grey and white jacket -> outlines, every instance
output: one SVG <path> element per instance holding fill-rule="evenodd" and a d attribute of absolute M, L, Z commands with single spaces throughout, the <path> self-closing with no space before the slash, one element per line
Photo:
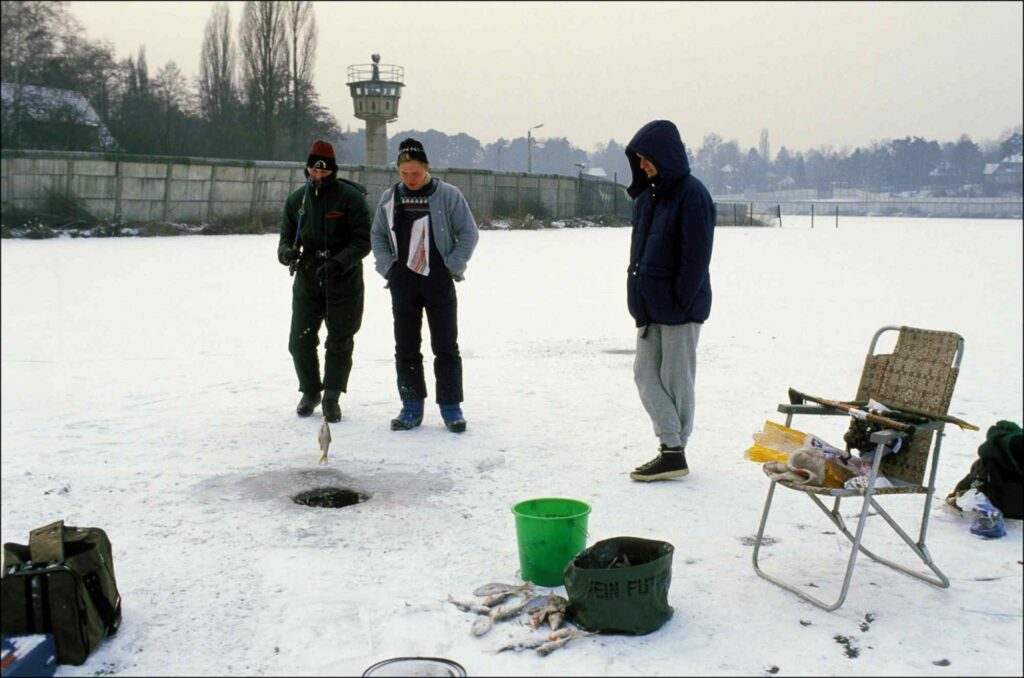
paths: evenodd
<path fill-rule="evenodd" d="M 437 188 L 428 199 L 431 232 L 434 242 L 454 280 L 459 281 L 464 280 L 466 267 L 479 239 L 479 230 L 465 198 L 458 188 L 439 179 Z M 394 228 L 396 184 L 385 190 L 376 208 L 371 228 L 371 244 L 377 272 L 385 278 L 397 259 L 397 244 Z"/>

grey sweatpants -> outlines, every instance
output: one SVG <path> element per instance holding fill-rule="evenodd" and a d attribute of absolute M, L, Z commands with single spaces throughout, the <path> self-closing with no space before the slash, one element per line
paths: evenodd
<path fill-rule="evenodd" d="M 666 447 L 685 446 L 693 427 L 696 350 L 702 325 L 698 323 L 689 323 L 681 325 L 662 325 L 653 323 L 644 328 L 638 328 L 636 353 L 634 365 L 634 377 L 642 403 L 652 421 L 655 434 Z"/>

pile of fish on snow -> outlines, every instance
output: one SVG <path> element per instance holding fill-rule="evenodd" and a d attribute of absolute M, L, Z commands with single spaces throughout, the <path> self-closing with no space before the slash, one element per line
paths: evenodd
<path fill-rule="evenodd" d="M 528 615 L 530 629 L 538 629 L 546 622 L 552 632 L 540 636 L 532 634 L 522 640 L 502 646 L 492 651 L 498 653 L 509 650 L 517 652 L 533 648 L 540 656 L 545 656 L 576 638 L 594 634 L 581 631 L 573 626 L 563 626 L 569 601 L 562 596 L 537 594 L 529 582 L 519 586 L 495 582 L 481 586 L 473 591 L 473 595 L 484 600 L 475 601 L 459 600 L 449 595 L 447 600 L 460 610 L 481 616 L 470 627 L 474 636 L 484 636 L 498 622 L 515 619 L 523 615 Z M 521 596 L 522 597 L 501 607 L 499 604 Z"/>

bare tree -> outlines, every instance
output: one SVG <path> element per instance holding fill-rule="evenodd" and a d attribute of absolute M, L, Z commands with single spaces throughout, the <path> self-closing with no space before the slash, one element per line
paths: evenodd
<path fill-rule="evenodd" d="M 137 58 L 135 64 L 135 89 L 138 95 L 143 98 L 150 98 L 149 74 L 145 51 L 145 45 L 140 45 Z"/>
<path fill-rule="evenodd" d="M 198 84 L 201 112 L 206 119 L 215 125 L 224 118 L 232 107 L 235 99 L 235 52 L 230 32 L 230 9 L 226 3 L 220 3 L 213 8 L 206 26 L 201 55 Z"/>
<path fill-rule="evenodd" d="M 290 152 L 303 148 L 301 136 L 301 120 L 306 117 L 311 103 L 310 93 L 313 89 L 312 81 L 317 45 L 316 19 L 313 9 L 313 3 L 309 0 L 290 0 L 286 3 L 285 16 L 287 33 L 289 66 L 290 124 Z"/>
<path fill-rule="evenodd" d="M 263 158 L 274 159 L 277 146 L 277 124 L 280 104 L 286 91 L 288 72 L 288 58 L 284 17 L 284 4 L 276 1 L 258 2 L 247 0 L 244 7 L 240 30 L 240 43 L 242 62 L 243 84 L 247 105 L 257 120 L 257 136 L 253 144 Z"/>
<path fill-rule="evenodd" d="M 188 89 L 187 82 L 176 62 L 170 61 L 158 70 L 152 82 L 153 101 L 156 114 L 155 118 L 147 122 L 155 128 L 156 152 L 164 154 L 179 154 L 185 151 L 187 144 L 185 136 L 185 125 L 192 97 Z"/>

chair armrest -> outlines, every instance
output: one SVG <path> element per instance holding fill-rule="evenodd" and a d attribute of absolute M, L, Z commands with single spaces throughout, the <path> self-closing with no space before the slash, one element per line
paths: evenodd
<path fill-rule="evenodd" d="M 848 412 L 843 411 L 814 404 L 797 404 L 783 403 L 778 405 L 778 412 L 785 414 L 805 414 L 835 416 L 850 416 Z"/>
<path fill-rule="evenodd" d="M 906 433 L 897 431 L 890 429 L 881 429 L 870 434 L 869 440 L 876 444 L 880 443 L 887 444 L 894 439 L 906 437 Z"/>
<path fill-rule="evenodd" d="M 876 443 L 883 443 L 887 444 L 892 440 L 896 438 L 907 437 L 909 434 L 905 432 L 895 431 L 891 429 L 882 429 L 871 433 L 870 438 L 871 442 Z M 914 432 L 925 432 L 941 429 L 944 423 L 937 420 L 930 420 L 926 422 L 914 425 Z"/>

